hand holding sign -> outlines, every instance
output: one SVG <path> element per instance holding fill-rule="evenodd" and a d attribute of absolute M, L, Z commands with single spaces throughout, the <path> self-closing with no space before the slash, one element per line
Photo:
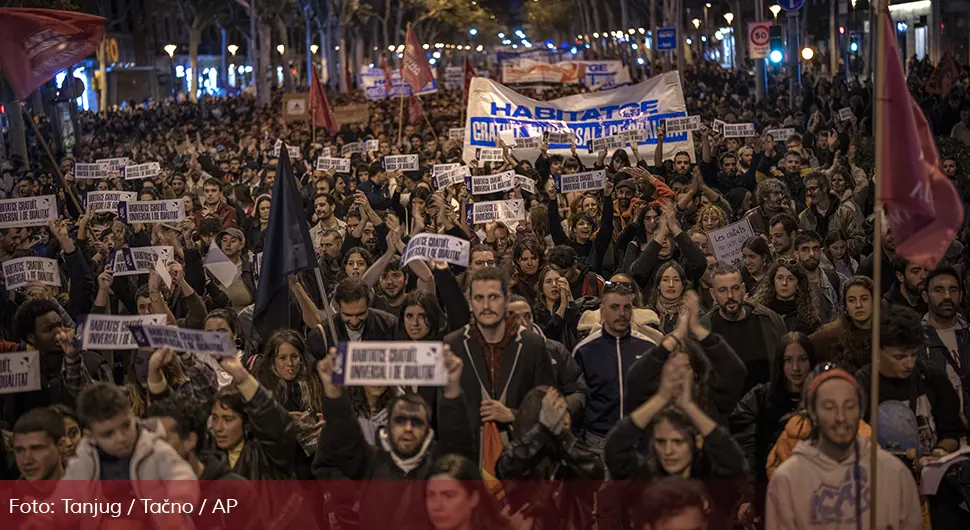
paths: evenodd
<path fill-rule="evenodd" d="M 318 376 L 323 386 L 326 397 L 330 399 L 338 399 L 342 393 L 340 386 L 333 383 L 333 376 L 335 360 L 337 355 L 337 348 L 331 347 L 325 358 L 317 362 L 316 368 Z"/>
<path fill-rule="evenodd" d="M 451 352 L 450 345 L 444 344 L 443 349 L 445 357 L 445 366 L 448 376 L 448 381 L 444 389 L 444 397 L 447 399 L 457 399 L 461 394 L 461 376 L 463 368 L 463 361 Z"/>
<path fill-rule="evenodd" d="M 55 339 L 61 347 L 65 355 L 70 358 L 75 357 L 79 352 L 74 347 L 74 342 L 75 332 L 74 328 L 66 327 L 60 327 L 55 335 Z"/>
<path fill-rule="evenodd" d="M 165 378 L 162 369 L 171 363 L 175 356 L 174 350 L 170 347 L 166 346 L 155 351 L 151 356 L 148 363 L 148 383 L 157 384 L 164 382 Z"/>
<path fill-rule="evenodd" d="M 230 357 L 222 357 L 219 359 L 219 363 L 223 370 L 232 377 L 233 384 L 238 385 L 245 381 L 247 378 L 251 377 L 250 373 L 245 368 L 238 357 L 234 356 Z"/>

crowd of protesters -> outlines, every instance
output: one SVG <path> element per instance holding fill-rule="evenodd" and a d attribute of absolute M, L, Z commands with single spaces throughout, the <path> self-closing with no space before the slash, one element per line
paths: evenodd
<path fill-rule="evenodd" d="M 324 504 L 304 504 L 294 513 L 271 487 L 257 486 L 252 503 L 266 503 L 302 524 L 330 528 L 541 529 L 866 528 L 875 514 L 882 529 L 963 529 L 970 518 L 970 466 L 955 464 L 932 495 L 919 491 L 920 469 L 967 446 L 970 375 L 970 338 L 964 294 L 970 267 L 968 232 L 962 231 L 939 266 L 930 271 L 895 254 L 892 233 L 882 234 L 882 284 L 873 284 L 872 89 L 866 82 L 806 76 L 799 94 L 774 78 L 766 102 L 756 104 L 750 78 L 703 62 L 685 71 L 683 87 L 689 114 L 703 117 L 691 151 L 642 158 L 637 147 L 587 156 L 541 153 L 530 160 L 504 145 L 504 163 L 467 161 L 473 176 L 513 170 L 536 188 L 475 197 L 461 183 L 436 190 L 430 175 L 433 164 L 463 163 L 461 140 L 448 139 L 448 129 L 462 126 L 463 93 L 443 90 L 421 98 L 427 117 L 398 129 L 398 99 L 370 101 L 368 123 L 343 125 L 336 134 L 281 120 L 278 101 L 264 109 L 245 96 L 194 103 L 166 101 L 135 105 L 104 115 L 81 114 L 83 139 L 60 164 L 65 186 L 42 158 L 3 160 L 0 190 L 8 199 L 55 194 L 62 217 L 45 228 L 0 228 L 0 261 L 37 255 L 59 260 L 63 287 L 33 284 L 0 295 L 0 349 L 40 352 L 41 390 L 1 395 L 5 478 L 26 480 L 41 497 L 57 492 L 57 480 L 353 480 L 353 487 L 331 489 Z M 309 272 L 290 277 L 291 313 L 268 335 L 253 321 L 259 271 L 277 178 L 291 176 L 299 186 L 323 285 Z M 442 387 L 342 386 L 334 382 L 335 334 L 337 341 L 440 341 L 445 345 L 448 383 Z M 239 349 L 237 356 L 222 359 L 171 350 L 87 351 L 76 346 L 77 323 L 89 314 L 163 315 L 169 325 L 228 333 Z M 966 197 L 970 99 L 964 74 L 944 98 L 918 93 L 941 145 L 944 170 Z M 136 191 L 139 200 L 182 199 L 187 219 L 177 224 L 124 224 L 112 213 L 88 211 L 71 199 L 106 190 Z M 407 241 L 425 231 L 470 241 L 468 267 L 432 260 L 399 264 Z M 159 175 L 142 180 L 74 178 L 72 163 L 118 157 L 161 164 Z M 172 246 L 168 287 L 159 274 L 113 275 L 113 256 L 123 248 Z M 470 201 L 525 198 L 526 220 L 469 225 L 463 212 Z M 708 234 L 744 218 L 751 226 L 738 266 L 719 262 Z M 351 155 L 351 172 L 318 171 L 312 164 L 324 150 L 376 138 L 379 149 Z M 608 180 L 603 190 L 558 195 L 552 176 L 604 168 Z M 216 246 L 238 269 L 228 286 L 202 266 Z M 754 138 L 722 138 L 710 125 L 712 119 L 757 125 Z M 384 171 L 381 156 L 417 153 L 420 171 Z M 882 304 L 878 376 L 870 364 L 874 304 Z M 283 172 L 272 149 L 279 138 L 300 152 Z M 366 102 L 362 95 L 331 95 L 332 106 Z M 546 100 L 578 91 L 555 88 L 528 94 Z M 486 433 L 498 433 L 502 452 L 489 458 Z M 872 440 L 868 419 L 879 408 L 879 440 Z M 796 130 L 783 142 L 765 133 L 778 127 Z M 878 484 L 869 481 L 873 450 L 878 450 Z M 879 403 L 868 403 L 869 384 L 879 380 Z M 869 505 L 870 488 L 879 487 L 876 507 Z M 659 125 L 657 154 L 667 136 Z"/>

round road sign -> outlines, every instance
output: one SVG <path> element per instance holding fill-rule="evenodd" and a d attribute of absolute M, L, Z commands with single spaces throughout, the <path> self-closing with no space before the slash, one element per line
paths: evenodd
<path fill-rule="evenodd" d="M 779 0 L 778 3 L 785 11 L 797 11 L 805 4 L 806 0 Z"/>
<path fill-rule="evenodd" d="M 749 41 L 753 44 L 759 46 L 763 46 L 768 44 L 770 39 L 770 29 L 771 23 L 765 23 L 763 24 L 752 25 L 750 29 Z"/>

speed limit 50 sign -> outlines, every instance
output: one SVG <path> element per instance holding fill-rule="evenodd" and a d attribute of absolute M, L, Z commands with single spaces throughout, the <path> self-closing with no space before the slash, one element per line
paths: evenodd
<path fill-rule="evenodd" d="M 772 22 L 756 22 L 748 24 L 749 56 L 753 59 L 763 59 L 767 57 L 769 51 L 770 29 Z"/>

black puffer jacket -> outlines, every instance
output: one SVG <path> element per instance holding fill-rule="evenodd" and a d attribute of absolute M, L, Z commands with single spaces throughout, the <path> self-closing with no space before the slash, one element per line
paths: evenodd
<path fill-rule="evenodd" d="M 252 399 L 245 404 L 245 411 L 247 415 L 245 444 L 239 457 L 231 470 L 249 480 L 287 480 L 295 478 L 293 468 L 292 458 L 296 441 L 295 430 L 290 417 L 286 410 L 272 398 L 267 390 L 260 386 Z"/>

